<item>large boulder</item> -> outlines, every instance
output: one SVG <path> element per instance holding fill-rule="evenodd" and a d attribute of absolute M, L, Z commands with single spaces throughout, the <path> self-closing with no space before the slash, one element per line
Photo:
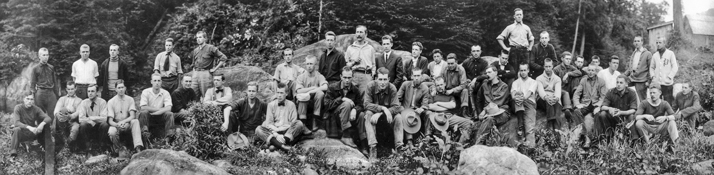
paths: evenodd
<path fill-rule="evenodd" d="M 258 82 L 259 86 L 258 94 L 258 98 L 265 102 L 271 101 L 274 95 L 277 84 L 272 79 L 272 75 L 264 71 L 260 68 L 252 66 L 237 65 L 228 67 L 218 69 L 214 74 L 223 74 L 226 80 L 224 85 L 230 87 L 233 91 L 233 99 L 236 100 L 245 96 L 245 93 L 243 93 L 247 88 L 247 84 L 252 81 Z"/>
<path fill-rule="evenodd" d="M 461 151 L 458 167 L 455 174 L 481 174 L 526 175 L 539 174 L 537 164 L 532 160 L 514 149 L 506 147 L 491 147 L 480 145 L 476 145 Z"/>
<path fill-rule="evenodd" d="M 714 135 L 714 120 L 713 120 L 706 122 L 703 126 L 703 130 L 704 130 L 703 132 L 705 136 L 709 136 Z"/>
<path fill-rule="evenodd" d="M 363 154 L 358 150 L 345 145 L 340 141 L 336 139 L 332 139 L 326 138 L 322 132 L 321 136 L 315 139 L 307 140 L 298 143 L 298 147 L 306 151 L 313 151 L 317 155 L 323 155 L 327 164 L 332 165 L 348 170 L 357 170 L 371 168 L 371 164 Z"/>
<path fill-rule="evenodd" d="M 207 175 L 229 175 L 226 171 L 216 166 L 189 155 L 187 153 L 161 149 L 149 149 L 136 154 L 132 157 L 130 163 L 119 173 L 123 175 L 192 175 L 196 174 Z"/>
<path fill-rule="evenodd" d="M 696 163 L 692 165 L 692 169 L 699 174 L 714 174 L 714 160 L 708 160 L 702 162 Z"/>
<path fill-rule="evenodd" d="M 36 62 L 31 62 L 28 66 L 23 69 L 19 76 L 14 79 L 8 84 L 0 83 L 0 106 L 0 110 L 4 110 L 6 112 L 12 112 L 15 105 L 20 104 L 22 99 L 21 95 L 29 93 L 32 68 L 33 69 L 39 64 Z"/>

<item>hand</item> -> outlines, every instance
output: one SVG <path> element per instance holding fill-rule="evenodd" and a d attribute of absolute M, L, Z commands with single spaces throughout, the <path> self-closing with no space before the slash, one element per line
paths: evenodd
<path fill-rule="evenodd" d="M 447 90 L 446 93 L 446 95 L 451 95 L 453 92 L 453 90 Z"/>
<path fill-rule="evenodd" d="M 418 114 L 420 114 L 424 112 L 424 109 L 422 108 L 419 108 L 415 109 L 415 112 Z"/>
<path fill-rule="evenodd" d="M 159 113 L 159 111 L 154 112 L 150 113 L 150 115 L 161 115 L 164 113 Z"/>
<path fill-rule="evenodd" d="M 285 139 L 283 135 L 278 135 L 274 138 L 276 138 L 276 140 L 282 144 L 285 144 Z"/>
<path fill-rule="evenodd" d="M 659 117 L 655 118 L 655 122 L 660 123 L 665 123 L 663 122 L 667 121 L 668 118 L 664 116 Z"/>
<path fill-rule="evenodd" d="M 352 109 L 350 113 L 350 121 L 352 121 L 356 120 L 356 117 L 357 113 L 355 109 Z"/>
<path fill-rule="evenodd" d="M 378 113 L 373 115 L 372 116 L 370 120 L 371 123 L 376 125 L 380 116 L 382 115 L 382 113 Z"/>
<path fill-rule="evenodd" d="M 382 107 L 383 112 L 385 115 L 387 119 L 388 123 L 390 123 L 391 125 L 393 118 L 393 114 L 391 114 L 391 113 L 387 107 Z"/>
<path fill-rule="evenodd" d="M 37 128 L 29 126 L 27 126 L 27 129 L 31 131 L 32 133 L 37 134 L 38 132 L 36 130 Z"/>
<path fill-rule="evenodd" d="M 210 69 L 209 72 L 212 73 L 216 71 L 216 68 L 212 68 L 214 69 Z"/>
<path fill-rule="evenodd" d="M 653 121 L 656 119 L 651 115 L 645 115 L 641 118 L 643 118 L 649 121 Z"/>
<path fill-rule="evenodd" d="M 562 81 L 563 83 L 567 83 L 568 81 L 567 82 L 569 74 L 567 73 L 563 76 Z"/>
<path fill-rule="evenodd" d="M 585 107 L 585 105 L 584 104 L 580 104 L 575 106 L 577 107 L 575 108 L 581 109 Z"/>
<path fill-rule="evenodd" d="M 124 129 L 128 128 L 129 127 L 129 123 L 124 122 L 124 123 L 121 124 L 121 128 Z"/>
<path fill-rule="evenodd" d="M 506 50 L 510 52 L 511 48 L 510 47 L 507 47 L 503 49 Z"/>
<path fill-rule="evenodd" d="M 227 131 L 228 127 L 228 123 L 224 122 L 221 126 L 220 130 L 221 128 L 221 132 L 222 130 L 223 132 Z"/>
<path fill-rule="evenodd" d="M 343 96 L 342 101 L 344 102 L 353 101 L 351 99 L 344 97 Z"/>
<path fill-rule="evenodd" d="M 532 49 L 532 47 L 528 47 L 527 50 L 528 51 L 530 52 Z"/>

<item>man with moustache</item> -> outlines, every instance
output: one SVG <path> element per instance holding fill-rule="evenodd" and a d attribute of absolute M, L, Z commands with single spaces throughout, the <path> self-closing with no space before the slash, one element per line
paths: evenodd
<path fill-rule="evenodd" d="M 400 87 L 404 79 L 404 72 L 402 58 L 400 55 L 394 54 L 392 49 L 393 43 L 393 38 L 389 35 L 385 35 L 381 38 L 382 40 L 382 45 L 384 49 L 383 53 L 378 54 L 378 55 L 375 59 L 377 68 L 386 67 L 390 72 L 390 83 L 394 84 L 395 86 Z"/>
<path fill-rule="evenodd" d="M 80 54 L 81 58 L 73 63 L 72 67 L 72 71 L 71 75 L 77 87 L 77 91 L 76 92 L 77 96 L 83 99 L 87 99 L 87 87 L 92 84 L 97 84 L 96 77 L 99 76 L 99 69 L 96 62 L 89 58 L 90 52 L 90 48 L 88 44 L 83 44 L 80 48 Z"/>
<path fill-rule="evenodd" d="M 108 100 L 112 98 L 116 93 L 115 89 L 117 80 L 121 79 L 126 81 L 129 77 L 129 73 L 127 69 L 128 67 L 124 61 L 119 58 L 119 46 L 113 43 L 109 48 L 110 58 L 105 60 L 101 65 L 99 71 L 100 71 L 98 80 L 97 78 L 98 85 L 102 87 L 101 94 L 101 99 Z"/>
<path fill-rule="evenodd" d="M 159 73 L 162 77 L 162 88 L 166 89 L 167 91 L 172 92 L 176 89 L 181 86 L 179 80 L 183 74 L 181 59 L 177 54 L 173 52 L 174 44 L 173 46 L 174 40 L 171 38 L 167 38 L 164 43 L 165 50 L 157 55 L 155 59 L 153 70 L 154 73 Z"/>
<path fill-rule="evenodd" d="M 327 48 L 321 56 L 319 60 L 319 67 L 318 69 L 319 73 L 323 75 L 329 83 L 333 83 L 341 80 L 340 73 L 341 75 L 341 70 L 346 64 L 344 52 L 334 49 L 336 36 L 334 32 L 328 31 L 325 35 L 325 40 Z"/>
<path fill-rule="evenodd" d="M 212 74 L 219 68 L 223 67 L 228 58 L 213 45 L 207 43 L 208 39 L 204 31 L 199 31 L 196 35 L 196 39 L 198 46 L 190 53 L 189 57 L 191 58 L 193 67 L 193 74 L 192 72 L 193 79 L 191 87 L 192 87 L 199 97 L 205 94 L 207 90 L 211 87 L 212 81 Z"/>
<path fill-rule="evenodd" d="M 354 80 L 356 83 L 361 85 L 366 84 L 371 81 L 376 69 L 375 62 L 375 49 L 366 41 L 367 35 L 367 27 L 363 25 L 358 25 L 356 28 L 356 41 L 349 46 L 345 52 L 345 58 L 347 62 L 347 65 L 351 66 L 354 71 Z"/>

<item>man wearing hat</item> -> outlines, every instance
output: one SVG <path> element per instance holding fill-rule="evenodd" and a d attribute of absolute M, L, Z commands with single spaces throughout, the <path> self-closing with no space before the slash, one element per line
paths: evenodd
<path fill-rule="evenodd" d="M 447 133 L 447 129 L 451 128 L 455 131 L 460 131 L 461 135 L 459 142 L 463 144 L 470 139 L 470 133 L 473 122 L 466 118 L 455 115 L 450 111 L 457 109 L 455 99 L 452 95 L 446 95 L 445 82 L 442 76 L 435 79 L 435 89 L 431 93 L 432 103 L 428 105 L 429 111 L 429 118 L 432 127 L 440 132 L 444 135 Z M 431 135 L 431 129 L 429 126 L 426 131 L 427 136 Z"/>
<path fill-rule="evenodd" d="M 341 80 L 333 83 L 328 86 L 328 90 L 323 99 L 324 108 L 327 112 L 326 117 L 332 117 L 337 116 L 340 123 L 340 131 L 342 131 L 342 137 L 340 141 L 346 145 L 352 147 L 357 147 L 353 141 L 352 136 L 356 131 L 353 125 L 353 121 L 364 121 L 356 118 L 363 118 L 364 114 L 364 107 L 362 101 L 363 98 L 358 86 L 354 85 L 352 81 L 353 75 L 353 70 L 349 67 L 346 66 L 342 68 L 341 75 Z M 356 127 L 360 127 L 359 122 Z M 332 127 L 327 127 L 327 129 L 332 129 Z"/>
<path fill-rule="evenodd" d="M 650 144 L 650 133 L 653 137 L 658 134 L 669 134 L 671 144 L 668 149 L 671 150 L 672 145 L 673 146 L 679 135 L 677 127 L 675 114 L 672 108 L 668 102 L 661 99 L 662 91 L 659 82 L 655 81 L 649 85 L 649 92 L 650 98 L 641 102 L 635 114 L 635 125 L 638 131 L 639 135 L 643 137 L 646 143 Z"/>
<path fill-rule="evenodd" d="M 510 102 L 509 88 L 507 84 L 499 79 L 496 67 L 490 65 L 486 70 L 486 74 L 488 77 L 488 81 L 482 83 L 479 91 L 478 92 L 478 97 L 488 105 L 476 106 L 483 109 L 480 113 L 479 118 L 482 121 L 476 134 L 477 138 L 476 143 L 478 143 L 490 133 L 489 130 L 495 126 L 500 132 L 502 136 L 506 138 L 509 145 L 516 146 L 516 131 L 518 122 L 516 117 L 511 117 L 508 111 Z M 501 110 L 506 112 L 498 112 Z"/>
<path fill-rule="evenodd" d="M 397 90 L 395 86 L 389 82 L 389 70 L 385 68 L 378 68 L 377 80 L 368 83 L 366 89 L 365 87 L 364 103 L 366 110 L 364 119 L 366 136 L 368 140 L 369 150 L 369 160 L 376 160 L 377 156 L 377 149 L 376 126 L 380 117 L 385 117 L 388 123 L 392 125 L 395 142 L 395 146 L 399 147 L 403 145 L 403 118 L 400 114 L 403 109 L 397 97 Z"/>
<path fill-rule="evenodd" d="M 605 81 L 597 76 L 597 66 L 592 64 L 585 68 L 584 68 L 588 74 L 588 76 L 581 80 L 574 94 L 573 101 L 576 108 L 573 112 L 573 121 L 582 121 L 583 125 L 585 138 L 584 148 L 590 144 L 590 140 L 587 136 L 592 130 L 593 119 L 592 114 L 596 114 L 604 101 L 607 91 L 606 85 Z M 571 123 L 574 124 L 581 124 L 579 123 Z"/>
<path fill-rule="evenodd" d="M 422 74 L 422 69 L 416 67 L 411 70 L 411 81 L 407 81 L 402 84 L 397 94 L 397 97 L 405 109 L 411 109 L 420 120 L 423 120 L 427 118 L 426 112 L 428 109 L 429 100 L 430 100 L 429 94 L 429 90 L 428 86 L 424 83 L 422 83 L 423 79 Z M 406 137 L 408 141 L 412 138 L 412 134 L 407 134 Z"/>

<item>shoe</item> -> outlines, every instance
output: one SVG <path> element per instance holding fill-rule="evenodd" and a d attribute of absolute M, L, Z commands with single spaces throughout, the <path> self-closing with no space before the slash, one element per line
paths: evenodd
<path fill-rule="evenodd" d="M 365 156 L 369 156 L 369 152 L 365 149 L 360 149 L 360 152 Z"/>
<path fill-rule="evenodd" d="M 137 153 L 141 152 L 141 151 L 145 150 L 144 146 L 139 145 L 141 146 L 136 146 L 135 149 Z"/>
<path fill-rule="evenodd" d="M 347 146 L 354 148 L 358 147 L 357 146 L 352 140 L 351 138 L 344 138 L 344 137 L 340 139 L 341 142 Z"/>
<path fill-rule="evenodd" d="M 585 137 L 585 142 L 582 147 L 585 148 L 590 148 L 591 144 L 591 141 L 589 137 Z"/>
<path fill-rule="evenodd" d="M 469 107 L 465 106 L 462 106 L 461 109 L 461 113 L 462 113 L 461 115 L 466 118 L 472 118 L 472 114 Z"/>
<path fill-rule="evenodd" d="M 11 157 L 17 157 L 18 154 L 17 154 L 16 150 L 12 150 L 10 154 Z"/>
<path fill-rule="evenodd" d="M 376 161 L 377 159 L 377 151 L 376 147 L 370 147 L 369 154 L 369 160 L 372 161 Z"/>
<path fill-rule="evenodd" d="M 149 140 L 148 139 L 150 138 L 151 134 L 148 130 L 144 130 L 146 131 L 142 131 L 142 135 L 143 139 Z"/>

